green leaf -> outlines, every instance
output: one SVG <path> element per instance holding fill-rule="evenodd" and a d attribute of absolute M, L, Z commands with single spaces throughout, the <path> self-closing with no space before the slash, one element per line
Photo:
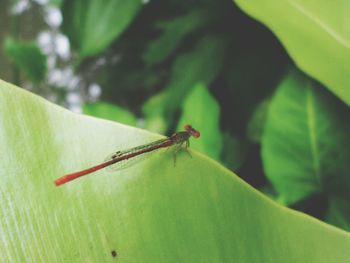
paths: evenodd
<path fill-rule="evenodd" d="M 49 0 L 49 3 L 54 6 L 61 7 L 62 5 L 63 0 Z"/>
<path fill-rule="evenodd" d="M 182 55 L 177 58 L 172 69 L 170 82 L 167 87 L 167 96 L 165 102 L 167 112 L 171 112 L 178 107 L 184 98 L 198 82 L 208 85 L 214 80 L 222 67 L 224 57 L 226 42 L 221 38 L 213 36 L 209 36 L 201 39 L 197 45 L 191 52 Z"/>
<path fill-rule="evenodd" d="M 159 119 L 163 119 L 169 123 L 170 123 L 175 113 L 180 107 L 183 100 L 186 96 L 197 83 L 202 83 L 205 85 L 209 85 L 214 79 L 220 71 L 223 62 L 226 43 L 222 38 L 211 36 L 202 38 L 192 51 L 178 57 L 174 63 L 171 73 L 171 78 L 167 87 L 158 97 L 157 102 L 158 107 L 157 112 L 159 114 L 150 116 L 146 113 L 154 112 L 153 107 L 154 109 L 154 102 L 152 99 L 143 106 L 143 111 L 145 114 L 148 122 L 153 123 L 153 119 L 156 119 L 158 124 Z M 147 125 L 153 126 L 152 124 Z"/>
<path fill-rule="evenodd" d="M 308 216 L 281 206 L 266 198 L 216 162 L 192 151 L 192 159 L 184 152 L 179 152 L 176 167 L 173 163 L 172 151 L 164 150 L 149 156 L 146 160 L 124 170 L 115 172 L 100 171 L 58 188 L 54 186 L 53 180 L 65 173 L 85 168 L 101 161 L 108 153 L 154 140 L 161 137 L 141 130 L 110 122 L 71 113 L 23 90 L 1 81 L 0 86 L 0 145 L 1 149 L 0 190 L 0 234 L 1 238 L 0 253 L 2 262 L 115 262 L 215 262 L 266 263 L 270 262 L 347 263 L 349 259 L 350 234 Z"/>
<path fill-rule="evenodd" d="M 108 120 L 117 121 L 124 124 L 131 125 L 136 125 L 136 118 L 133 114 L 126 110 L 122 108 L 115 105 L 104 102 L 99 102 L 95 103 L 87 103 L 83 105 L 82 110 L 83 108 L 83 113 L 89 115 L 96 117 L 103 118 Z"/>
<path fill-rule="evenodd" d="M 229 133 L 224 133 L 223 136 L 223 142 L 224 140 L 223 148 L 221 156 L 222 163 L 227 167 L 236 172 L 243 164 L 247 157 L 249 149 L 250 144 L 246 141 L 233 136 Z"/>
<path fill-rule="evenodd" d="M 349 199 L 350 179 L 349 175 L 350 165 L 349 159 L 350 153 L 350 109 L 341 102 L 320 87 L 316 87 L 312 81 L 295 72 L 291 72 L 280 85 L 271 102 L 262 142 L 262 152 L 264 171 L 285 203 L 290 204 L 300 200 L 314 193 L 337 194 Z"/>
<path fill-rule="evenodd" d="M 348 231 L 350 231 L 350 210 L 349 201 L 341 198 L 333 197 L 329 199 L 329 208 L 326 217 L 326 221 L 332 224 L 344 229 Z"/>
<path fill-rule="evenodd" d="M 167 122 L 165 118 L 164 117 L 164 110 L 165 106 L 164 102 L 166 94 L 165 92 L 160 92 L 162 93 L 157 94 L 149 99 L 143 107 L 142 109 L 144 113 L 145 117 L 146 126 L 148 130 L 150 130 L 154 132 L 158 132 L 165 133 L 167 130 Z"/>
<path fill-rule="evenodd" d="M 324 0 L 320 1 L 305 1 L 295 0 L 291 1 L 283 0 L 268 0 L 264 1 L 256 0 L 235 0 L 236 3 L 246 12 L 256 19 L 267 25 L 277 36 L 285 46 L 289 54 L 301 69 L 327 86 L 332 92 L 349 105 L 350 105 L 350 93 L 348 76 L 350 71 L 350 33 L 348 20 L 350 9 L 348 2 L 343 0 L 331 1 Z"/>
<path fill-rule="evenodd" d="M 158 22 L 156 25 L 156 28 L 162 30 L 163 32 L 160 36 L 150 43 L 144 55 L 144 60 L 147 64 L 152 65 L 159 63 L 166 59 L 177 47 L 186 35 L 190 33 L 200 27 L 206 24 L 209 20 L 209 14 L 204 10 L 194 10 L 194 11 L 167 21 Z"/>
<path fill-rule="evenodd" d="M 259 143 L 261 142 L 261 138 L 264 130 L 267 115 L 270 103 L 270 98 L 264 100 L 260 103 L 258 105 L 254 111 L 248 123 L 247 130 L 247 136 L 250 141 L 255 143 Z"/>
<path fill-rule="evenodd" d="M 186 98 L 183 104 L 183 108 L 182 113 L 177 130 L 182 130 L 185 124 L 190 124 L 201 132 L 202 137 L 198 140 L 193 140 L 190 147 L 206 154 L 212 158 L 218 160 L 220 159 L 220 155 L 222 150 L 223 142 L 222 134 L 220 130 L 220 109 L 219 105 L 213 96 L 209 92 L 206 86 L 202 84 L 197 84 Z"/>
<path fill-rule="evenodd" d="M 86 0 L 77 0 L 73 1 L 65 0 L 62 8 L 63 18 L 62 30 L 69 38 L 72 46 L 79 54 L 81 58 L 95 55 L 101 52 L 109 46 L 126 28 L 134 18 L 141 6 L 141 0 L 130 0 L 126 1 L 118 0 L 106 0 L 102 1 Z"/>
<path fill-rule="evenodd" d="M 46 57 L 41 51 L 36 43 L 37 42 L 24 42 L 16 41 L 11 38 L 6 38 L 4 45 L 4 49 L 5 53 L 12 63 L 14 63 L 30 80 L 36 84 L 44 80 L 47 72 L 47 62 Z"/>

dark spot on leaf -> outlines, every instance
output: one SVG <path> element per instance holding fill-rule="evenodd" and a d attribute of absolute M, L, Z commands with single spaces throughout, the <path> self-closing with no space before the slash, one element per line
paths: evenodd
<path fill-rule="evenodd" d="M 112 257 L 116 257 L 117 256 L 117 252 L 114 250 L 112 250 L 111 253 Z"/>

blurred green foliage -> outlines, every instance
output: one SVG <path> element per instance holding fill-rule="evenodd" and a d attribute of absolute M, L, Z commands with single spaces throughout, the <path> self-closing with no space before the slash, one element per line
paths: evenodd
<path fill-rule="evenodd" d="M 163 61 L 170 55 L 174 52 L 176 48 L 180 45 L 182 40 L 197 29 L 203 26 L 210 21 L 211 15 L 208 9 L 203 8 L 203 10 L 195 10 L 192 12 L 173 18 L 175 19 L 160 21 L 155 24 L 155 28 L 160 30 L 162 33 L 160 36 L 149 44 L 143 58 L 146 63 L 150 65 L 154 65 Z"/>
<path fill-rule="evenodd" d="M 350 208 L 348 199 L 333 197 L 332 196 L 329 200 L 329 204 L 327 213 L 325 218 L 327 222 L 340 227 L 348 231 L 350 231 Z"/>
<path fill-rule="evenodd" d="M 107 48 L 112 42 L 116 38 L 123 32 L 135 15 L 141 6 L 141 1 L 139 0 L 120 1 L 116 0 L 106 0 L 102 2 L 91 0 L 77 0 L 73 1 L 63 1 L 62 11 L 64 15 L 62 30 L 69 37 L 73 49 L 76 50 L 79 55 L 79 59 L 98 54 Z"/>
<path fill-rule="evenodd" d="M 206 85 L 210 84 L 217 75 L 222 65 L 224 44 L 219 38 L 210 36 L 200 40 L 198 44 L 192 51 L 180 56 L 175 60 L 171 70 L 171 76 L 167 85 L 162 95 L 162 99 L 159 105 L 157 105 L 158 111 L 162 118 L 164 118 L 168 125 L 172 123 L 175 115 L 184 99 L 195 85 L 200 82 Z M 148 108 L 155 106 L 151 104 L 150 106 L 146 103 L 144 107 L 145 112 L 149 111 Z M 152 121 L 151 116 L 146 115 L 146 120 Z"/>
<path fill-rule="evenodd" d="M 26 75 L 29 80 L 36 84 L 43 82 L 46 76 L 47 70 L 47 60 L 45 55 L 41 51 L 35 41 L 29 42 L 24 42 L 16 41 L 11 38 L 6 38 L 4 45 L 4 49 L 5 53 L 11 61 L 13 63 Z"/>
<path fill-rule="evenodd" d="M 349 188 L 349 108 L 342 101 L 349 104 L 350 92 L 348 87 L 350 26 L 345 22 L 350 10 L 350 6 L 338 1 L 326 1 L 299 3 L 275 0 L 263 1 L 236 1 L 242 9 L 267 25 L 269 29 L 245 15 L 231 0 L 214 1 L 205 0 L 195 1 L 154 0 L 146 4 L 136 0 L 126 2 L 117 0 L 99 1 L 66 1 L 61 4 L 63 19 L 62 30 L 68 37 L 74 53 L 71 62 L 75 73 L 82 77 L 84 82 L 96 82 L 102 87 L 102 94 L 98 101 L 90 104 L 87 98 L 82 109 L 84 113 L 129 124 L 136 125 L 136 118 L 142 119 L 144 128 L 169 135 L 176 130 L 181 129 L 184 123 L 190 123 L 202 132 L 202 138 L 193 142 L 193 147 L 226 165 L 255 187 L 269 193 L 269 197 L 349 230 L 350 212 L 346 204 L 350 203 Z M 9 57 L 35 84 L 44 79 L 44 59 L 33 45 L 29 48 L 15 42 L 7 42 L 6 50 Z M 84 85 L 82 92 L 87 90 Z"/>
<path fill-rule="evenodd" d="M 214 97 L 209 93 L 207 87 L 200 83 L 195 85 L 190 94 L 186 98 L 183 103 L 182 110 L 182 114 L 179 120 L 179 124 L 177 130 L 183 129 L 184 125 L 188 123 L 192 124 L 197 129 L 201 132 L 201 140 L 194 140 L 190 146 L 199 151 L 204 152 L 213 159 L 220 160 L 220 156 L 223 144 L 223 137 L 220 128 L 220 108 Z M 212 136 L 207 136 L 208 133 Z"/>
<path fill-rule="evenodd" d="M 137 122 L 135 116 L 131 113 L 123 108 L 117 106 L 109 103 L 103 102 L 98 102 L 94 103 L 87 103 L 83 104 L 82 109 L 83 113 L 89 115 L 100 118 L 103 118 L 108 120 L 117 121 L 121 123 L 133 126 L 135 126 Z"/>

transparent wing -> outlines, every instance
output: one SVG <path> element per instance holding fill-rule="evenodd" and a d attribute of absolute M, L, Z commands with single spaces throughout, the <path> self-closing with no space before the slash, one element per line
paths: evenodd
<path fill-rule="evenodd" d="M 130 167 L 145 160 L 148 156 L 158 150 L 156 150 L 154 151 L 133 157 L 132 158 L 120 161 L 107 167 L 106 168 L 107 171 L 117 171 L 125 169 Z M 108 160 L 114 159 L 120 157 L 120 155 L 117 157 L 116 158 L 116 153 L 111 155 L 106 158 L 106 162 Z"/>
<path fill-rule="evenodd" d="M 114 164 L 107 167 L 106 166 L 106 170 L 111 171 L 116 171 L 125 169 L 137 163 L 141 162 L 147 158 L 148 158 L 150 154 L 152 154 L 162 148 L 157 149 L 153 150 L 150 152 L 146 152 L 136 156 L 134 156 L 128 159 L 122 160 Z M 136 147 L 128 150 L 122 151 L 118 151 L 114 153 L 109 155 L 104 161 L 108 161 L 112 159 L 116 159 L 122 157 L 131 153 L 137 152 L 144 149 L 148 147 L 152 147 L 155 145 L 163 143 L 163 142 L 168 139 L 161 139 L 163 140 L 156 141 L 146 145 Z"/>

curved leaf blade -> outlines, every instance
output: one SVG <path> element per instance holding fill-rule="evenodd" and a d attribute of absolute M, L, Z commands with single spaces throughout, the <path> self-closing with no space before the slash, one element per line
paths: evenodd
<path fill-rule="evenodd" d="M 63 15 L 63 19 L 62 30 L 69 38 L 72 46 L 79 54 L 83 58 L 96 55 L 109 46 L 125 29 L 136 15 L 142 4 L 141 0 L 131 0 L 127 1 L 113 0 L 98 1 L 90 0 L 76 0 L 74 1 L 64 1 L 62 9 Z"/>
<path fill-rule="evenodd" d="M 280 206 L 260 194 L 230 172 L 211 160 L 194 152 L 191 159 L 184 153 L 179 153 L 176 168 L 173 163 L 171 150 L 155 154 L 145 161 L 118 173 L 108 173 L 104 171 L 83 178 L 59 188 L 54 187 L 53 180 L 59 175 L 94 164 L 113 149 L 134 146 L 159 137 L 137 129 L 71 113 L 4 82 L 0 82 L 0 137 L 2 168 L 0 172 L 0 235 L 1 239 L 0 252 L 3 262 L 113 262 L 117 258 L 119 262 L 275 262 L 347 263 L 349 258 L 350 234 L 299 213 Z"/>
<path fill-rule="evenodd" d="M 350 106 L 350 92 L 348 80 L 348 76 L 350 71 L 350 41 L 349 18 L 350 7 L 349 2 L 345 0 L 327 1 L 273 0 L 260 1 L 258 0 L 236 0 L 235 2 L 246 12 L 256 19 L 267 25 L 277 36 L 285 46 L 290 55 L 301 69 L 324 84 L 336 95 Z"/>
<path fill-rule="evenodd" d="M 324 90 L 316 88 L 314 83 L 300 74 L 292 71 L 281 83 L 271 103 L 263 136 L 262 147 L 262 153 L 264 168 L 267 176 L 273 184 L 283 201 L 289 204 L 294 203 L 314 193 L 336 194 L 349 198 L 348 190 L 350 186 L 350 180 L 348 175 L 350 168 L 349 158 L 350 154 L 350 123 L 348 119 L 350 115 L 349 108 Z"/>

